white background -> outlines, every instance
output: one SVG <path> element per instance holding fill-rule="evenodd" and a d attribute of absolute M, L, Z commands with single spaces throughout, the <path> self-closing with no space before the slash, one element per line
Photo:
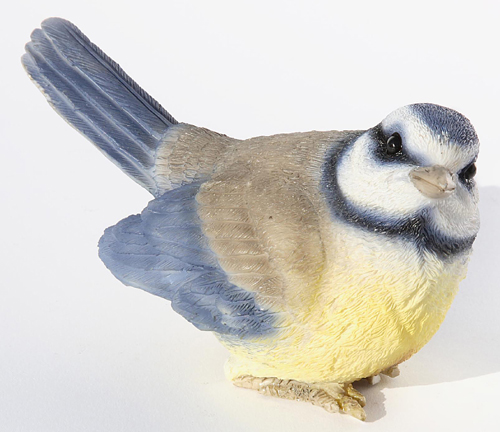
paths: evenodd
<path fill-rule="evenodd" d="M 336 431 L 457 430 L 497 430 L 500 377 L 500 262 L 499 97 L 500 6 L 498 1 L 201 1 L 34 1 L 9 2 L 3 6 L 1 33 L 1 163 L 0 401 L 0 431 L 79 431 Z M 239 138 L 293 131 L 369 128 L 399 106 L 416 102 L 432 102 L 456 108 L 472 120 L 483 143 L 477 173 L 481 191 L 482 228 L 467 277 L 441 330 L 421 352 L 402 365 L 400 377 L 363 390 L 368 400 L 368 425 L 343 415 L 332 415 L 308 404 L 273 399 L 231 386 L 222 375 L 226 353 L 211 334 L 200 332 L 172 311 L 168 302 L 117 282 L 97 257 L 97 242 L 104 229 L 130 214 L 140 212 L 151 197 L 104 158 L 97 150 L 56 115 L 22 70 L 19 59 L 31 31 L 48 16 L 61 16 L 74 22 L 179 120 L 202 126 Z"/>

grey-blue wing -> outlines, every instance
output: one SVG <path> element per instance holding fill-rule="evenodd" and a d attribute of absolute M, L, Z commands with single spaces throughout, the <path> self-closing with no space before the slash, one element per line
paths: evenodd
<path fill-rule="evenodd" d="M 99 255 L 110 271 L 125 284 L 139 288 L 172 301 L 172 307 L 179 313 L 201 330 L 210 330 L 221 334 L 248 337 L 262 336 L 273 332 L 276 314 L 259 306 L 255 298 L 255 294 L 233 285 L 217 262 L 216 256 L 212 251 L 202 230 L 200 217 L 198 218 L 196 196 L 201 185 L 197 183 L 183 186 L 171 191 L 152 201 L 140 215 L 131 216 L 106 230 L 99 244 Z"/>
<path fill-rule="evenodd" d="M 156 150 L 168 128 L 178 123 L 161 105 L 150 96 L 136 83 L 110 58 L 95 45 L 73 24 L 60 18 L 49 18 L 42 23 L 41 29 L 36 29 L 31 36 L 31 41 L 26 46 L 26 53 L 21 60 L 31 78 L 36 82 L 54 109 L 68 122 L 91 141 L 109 158 L 132 178 L 156 196 L 159 194 L 154 175 L 154 169 Z"/>

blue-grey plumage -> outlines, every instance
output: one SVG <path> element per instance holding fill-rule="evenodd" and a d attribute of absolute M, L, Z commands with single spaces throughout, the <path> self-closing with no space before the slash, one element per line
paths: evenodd
<path fill-rule="evenodd" d="M 34 31 L 22 64 L 56 111 L 155 197 L 140 214 L 129 217 L 106 230 L 99 243 L 99 255 L 110 271 L 122 282 L 170 300 L 173 308 L 199 329 L 213 331 L 232 354 L 225 371 L 234 384 L 287 398 L 308 400 L 329 410 L 340 410 L 364 419 L 363 397 L 352 388 L 351 382 L 383 372 L 393 374 L 396 366 L 419 350 L 437 330 L 466 271 L 467 262 L 479 225 L 475 168 L 480 142 L 470 122 L 457 111 L 431 104 L 414 104 L 396 110 L 370 130 L 296 133 L 253 138 L 243 141 L 177 121 L 72 24 L 56 17 L 42 22 L 42 28 Z"/>
<path fill-rule="evenodd" d="M 72 23 L 58 18 L 49 18 L 42 23 L 42 29 L 35 30 L 22 61 L 30 76 L 42 89 L 52 106 L 73 126 L 88 138 L 127 174 L 157 197 L 140 215 L 129 217 L 107 230 L 100 242 L 100 257 L 117 278 L 128 285 L 135 286 L 172 301 L 173 308 L 199 328 L 242 337 L 260 336 L 272 331 L 273 314 L 255 305 L 254 295 L 229 283 L 202 231 L 195 200 L 200 184 L 190 184 L 203 169 L 195 170 L 193 178 L 180 180 L 175 186 L 164 184 L 168 177 L 157 179 L 158 166 L 161 162 L 162 146 L 168 147 L 169 138 L 176 133 L 177 121 L 143 90 L 112 60 L 96 46 Z M 188 135 L 205 135 L 218 138 L 224 143 L 224 136 L 192 127 Z M 201 156 L 207 164 L 208 171 L 212 169 L 207 152 Z M 175 155 L 170 155 L 168 163 L 174 163 Z M 178 186 L 176 190 L 164 192 Z"/>
<path fill-rule="evenodd" d="M 32 40 L 26 46 L 26 53 L 22 59 L 23 64 L 31 77 L 42 89 L 49 102 L 62 117 L 90 140 L 127 174 L 155 195 L 159 193 L 154 176 L 155 152 L 163 137 L 170 126 L 177 124 L 176 120 L 139 86 L 113 61 L 96 46 L 72 23 L 58 18 L 49 18 L 42 23 L 42 28 L 32 32 Z"/>
<path fill-rule="evenodd" d="M 243 338 L 263 336 L 273 332 L 274 314 L 257 306 L 255 299 L 255 294 L 242 289 L 229 282 L 226 274 L 219 266 L 216 255 L 212 252 L 201 227 L 202 223 L 197 213 L 196 195 L 200 187 L 198 183 L 192 183 L 167 192 L 160 197 L 152 201 L 140 215 L 131 216 L 106 230 L 99 243 L 99 255 L 111 272 L 123 283 L 146 290 L 151 293 L 172 301 L 172 308 L 200 329 L 214 331 L 222 335 L 231 335 Z"/>

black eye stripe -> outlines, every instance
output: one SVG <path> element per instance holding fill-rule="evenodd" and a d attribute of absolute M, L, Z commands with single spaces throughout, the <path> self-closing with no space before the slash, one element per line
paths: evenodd
<path fill-rule="evenodd" d="M 464 238 L 447 237 L 434 229 L 431 223 L 432 219 L 428 209 L 424 209 L 414 214 L 413 216 L 395 220 L 377 216 L 376 212 L 356 207 L 343 194 L 338 184 L 337 171 L 339 162 L 355 141 L 361 136 L 362 132 L 348 134 L 333 144 L 329 150 L 330 154 L 325 160 L 322 170 L 322 191 L 328 204 L 333 217 L 343 221 L 363 230 L 381 235 L 392 236 L 405 239 L 419 249 L 434 252 L 443 259 L 469 250 L 475 239 L 475 235 Z M 400 163 L 397 157 L 387 155 L 383 150 L 386 142 L 378 139 L 379 135 L 375 127 L 370 131 L 372 135 L 378 142 L 375 151 L 376 157 L 383 157 L 388 161 L 395 163 Z"/>
<path fill-rule="evenodd" d="M 407 153 L 403 144 L 402 139 L 399 133 L 395 133 L 389 136 L 385 135 L 380 124 L 371 129 L 371 135 L 378 144 L 374 151 L 374 156 L 385 163 L 404 163 L 414 165 L 418 165 L 416 161 Z M 388 142 L 391 138 L 396 140 L 393 144 L 397 144 L 398 136 L 401 140 L 401 148 L 393 154 L 389 154 L 387 151 L 387 146 Z"/>

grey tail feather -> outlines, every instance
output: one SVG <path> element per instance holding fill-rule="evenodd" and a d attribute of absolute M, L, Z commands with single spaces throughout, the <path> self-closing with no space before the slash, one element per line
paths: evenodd
<path fill-rule="evenodd" d="M 159 192 L 154 176 L 154 167 L 157 148 L 168 129 L 178 123 L 164 108 L 125 73 L 118 64 L 105 54 L 82 33 L 74 24 L 59 18 L 49 18 L 42 23 L 41 28 L 33 31 L 30 42 L 26 45 L 26 53 L 22 58 L 23 65 L 34 82 L 39 86 L 54 109 L 69 123 L 91 141 L 110 159 L 132 178 L 156 196 Z"/>

